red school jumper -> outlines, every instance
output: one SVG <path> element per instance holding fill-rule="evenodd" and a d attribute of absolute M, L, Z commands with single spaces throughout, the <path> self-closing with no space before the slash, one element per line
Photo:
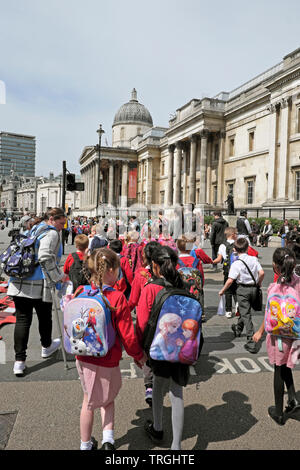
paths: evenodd
<path fill-rule="evenodd" d="M 142 290 L 141 294 L 136 311 L 137 312 L 136 325 L 136 332 L 139 343 L 142 344 L 143 333 L 145 329 L 149 319 L 152 306 L 157 295 L 160 290 L 165 287 L 158 285 L 150 283 Z"/>
<path fill-rule="evenodd" d="M 150 269 L 146 267 L 143 267 L 138 269 L 135 273 L 131 289 L 131 291 L 128 303 L 130 311 L 132 311 L 138 304 L 142 289 L 150 278 L 151 278 Z"/>
<path fill-rule="evenodd" d="M 70 269 L 74 261 L 73 257 L 73 253 L 70 253 L 67 258 L 64 265 L 63 270 L 66 275 L 69 275 Z M 78 251 L 76 252 L 80 260 L 83 260 L 85 254 L 82 252 Z"/>
<path fill-rule="evenodd" d="M 117 367 L 122 356 L 122 343 L 127 353 L 132 357 L 138 361 L 142 359 L 143 355 L 143 351 L 138 342 L 135 333 L 130 311 L 125 296 L 120 291 L 114 290 L 104 290 L 104 294 L 111 306 L 115 307 L 117 311 L 111 311 L 112 319 L 116 332 L 116 338 L 114 346 L 110 349 L 104 357 L 82 356 L 79 355 L 75 357 L 80 361 L 106 367 Z"/>

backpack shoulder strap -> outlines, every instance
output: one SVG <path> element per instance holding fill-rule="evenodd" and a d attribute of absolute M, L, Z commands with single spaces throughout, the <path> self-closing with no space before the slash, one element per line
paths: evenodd
<path fill-rule="evenodd" d="M 238 260 L 242 262 L 246 267 L 248 271 L 254 282 L 254 286 L 255 285 L 257 284 L 255 279 L 247 264 L 241 259 L 239 258 Z"/>
<path fill-rule="evenodd" d="M 181 267 L 185 267 L 185 265 L 183 261 L 182 261 L 180 257 L 178 259 L 178 263 Z"/>

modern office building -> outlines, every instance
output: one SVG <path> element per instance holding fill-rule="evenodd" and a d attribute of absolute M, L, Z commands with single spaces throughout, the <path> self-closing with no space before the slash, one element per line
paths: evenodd
<path fill-rule="evenodd" d="M 8 176 L 13 168 L 16 175 L 22 176 L 35 177 L 35 165 L 36 143 L 35 137 L 31 136 L 2 131 L 0 134 L 0 176 Z"/>

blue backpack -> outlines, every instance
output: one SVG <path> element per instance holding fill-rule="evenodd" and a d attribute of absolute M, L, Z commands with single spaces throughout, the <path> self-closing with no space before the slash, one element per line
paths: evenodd
<path fill-rule="evenodd" d="M 65 303 L 64 308 L 64 347 L 67 353 L 85 356 L 91 356 L 104 357 L 114 344 L 116 335 L 111 316 L 111 311 L 104 301 L 99 289 L 93 289 L 89 286 L 84 286 L 79 288 L 71 300 Z M 114 290 L 112 287 L 107 289 Z"/>
<path fill-rule="evenodd" d="M 175 288 L 164 280 L 156 280 L 152 283 L 165 286 L 159 292 L 154 301 L 151 312 L 143 337 L 143 348 L 148 355 L 154 360 L 161 361 L 167 361 L 173 363 L 180 363 L 190 365 L 196 362 L 199 356 L 203 342 L 203 338 L 201 332 L 201 327 L 202 307 L 198 300 L 184 288 Z"/>
<path fill-rule="evenodd" d="M 0 264 L 2 269 L 7 276 L 21 279 L 25 279 L 32 276 L 38 264 L 37 257 L 37 243 L 48 230 L 55 230 L 55 228 L 45 224 L 35 230 L 33 230 L 27 234 L 18 234 L 12 241 L 8 247 L 0 256 Z"/>

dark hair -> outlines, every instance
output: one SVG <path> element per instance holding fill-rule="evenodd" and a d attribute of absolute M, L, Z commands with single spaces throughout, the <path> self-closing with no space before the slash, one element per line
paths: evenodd
<path fill-rule="evenodd" d="M 115 239 L 116 240 L 112 240 L 109 244 L 109 248 L 115 252 L 116 253 L 121 253 L 123 247 L 122 244 L 121 240 Z"/>
<path fill-rule="evenodd" d="M 145 247 L 144 248 L 144 254 L 148 263 L 151 265 L 152 257 L 153 252 L 156 248 L 162 246 L 156 241 L 152 241 L 148 243 L 147 243 Z"/>
<path fill-rule="evenodd" d="M 246 253 L 248 249 L 249 245 L 249 244 L 246 238 L 242 237 L 236 240 L 234 244 L 234 247 L 238 254 L 239 253 Z"/>
<path fill-rule="evenodd" d="M 221 217 L 222 213 L 221 215 L 221 211 L 214 211 L 213 215 L 216 216 Z"/>
<path fill-rule="evenodd" d="M 46 212 L 45 216 L 45 220 L 49 220 L 51 216 L 54 220 L 56 220 L 66 216 L 63 210 L 64 209 L 58 208 L 52 208 Z"/>
<path fill-rule="evenodd" d="M 181 277 L 176 268 L 178 261 L 178 256 L 174 250 L 167 246 L 161 246 L 156 248 L 153 252 L 152 257 L 152 261 L 159 265 L 160 270 L 160 274 L 170 283 L 175 287 L 183 288 L 183 282 Z"/>
<path fill-rule="evenodd" d="M 241 210 L 240 212 L 240 216 L 246 216 L 247 215 L 247 211 L 245 210 Z"/>
<path fill-rule="evenodd" d="M 277 248 L 273 254 L 273 262 L 278 270 L 279 277 L 277 283 L 287 283 L 291 282 L 292 275 L 296 264 L 296 260 L 293 251 L 288 248 Z"/>

